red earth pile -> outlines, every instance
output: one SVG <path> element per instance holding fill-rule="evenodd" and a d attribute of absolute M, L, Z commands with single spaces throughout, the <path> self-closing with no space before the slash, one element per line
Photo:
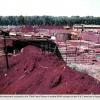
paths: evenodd
<path fill-rule="evenodd" d="M 7 73 L 3 73 L 0 77 L 0 94 L 99 94 L 100 92 L 100 82 L 99 82 L 95 79 L 87 75 L 76 71 L 66 66 L 65 65 L 65 64 L 54 55 L 51 53 L 45 52 L 45 55 L 39 48 L 29 45 L 30 46 L 26 46 L 20 54 L 16 56 L 11 56 L 13 57 L 9 58 L 9 62 L 10 68 Z"/>
<path fill-rule="evenodd" d="M 29 32 L 33 32 L 34 30 L 33 26 L 27 25 L 25 26 L 18 26 L 11 28 L 11 31 L 18 32 L 22 32 L 26 33 Z"/>
<path fill-rule="evenodd" d="M 99 42 L 99 34 L 98 34 L 95 32 L 84 32 L 82 35 L 83 40 L 91 41 L 97 43 Z"/>

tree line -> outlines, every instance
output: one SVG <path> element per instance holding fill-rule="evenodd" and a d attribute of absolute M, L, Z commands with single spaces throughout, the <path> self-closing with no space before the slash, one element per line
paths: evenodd
<path fill-rule="evenodd" d="M 100 25 L 100 17 L 87 16 L 83 17 L 77 16 L 73 16 L 69 17 L 65 16 L 60 16 L 56 17 L 52 16 L 24 16 L 20 15 L 22 16 L 0 16 L 0 25 L 71 25 L 69 26 L 76 24 L 87 24 L 87 25 L 89 24 Z"/>

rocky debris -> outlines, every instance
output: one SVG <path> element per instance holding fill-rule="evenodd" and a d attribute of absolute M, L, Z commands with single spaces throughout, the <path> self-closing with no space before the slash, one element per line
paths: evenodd
<path fill-rule="evenodd" d="M 54 76 L 50 83 L 50 87 L 52 88 L 57 86 L 61 83 L 62 77 L 61 75 L 57 75 L 55 78 Z"/>

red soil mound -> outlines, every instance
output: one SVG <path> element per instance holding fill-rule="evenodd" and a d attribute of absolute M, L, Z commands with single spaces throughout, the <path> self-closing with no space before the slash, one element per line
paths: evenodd
<path fill-rule="evenodd" d="M 93 78 L 87 75 L 76 71 L 69 68 L 70 67 L 65 67 L 64 63 L 61 61 L 55 56 L 51 54 L 46 52 L 44 55 L 41 50 L 41 49 L 38 48 L 33 46 L 28 46 L 24 48 L 23 53 L 22 51 L 19 55 L 9 58 L 9 63 L 11 68 L 10 68 L 6 74 L 1 76 L 0 79 L 0 94 L 92 94 L 99 94 L 100 92 L 100 82 L 99 82 Z"/>
<path fill-rule="evenodd" d="M 91 41 L 97 43 L 99 42 L 99 34 L 97 34 L 94 32 L 83 32 L 82 37 L 84 40 Z"/>

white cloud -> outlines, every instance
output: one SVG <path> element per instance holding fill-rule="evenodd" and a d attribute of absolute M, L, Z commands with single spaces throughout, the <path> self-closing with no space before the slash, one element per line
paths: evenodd
<path fill-rule="evenodd" d="M 100 4 L 98 0 L 0 0 L 0 15 L 46 15 L 63 16 L 67 16 L 78 15 L 83 16 L 90 15 L 99 16 L 99 12 L 100 8 L 99 9 Z"/>

